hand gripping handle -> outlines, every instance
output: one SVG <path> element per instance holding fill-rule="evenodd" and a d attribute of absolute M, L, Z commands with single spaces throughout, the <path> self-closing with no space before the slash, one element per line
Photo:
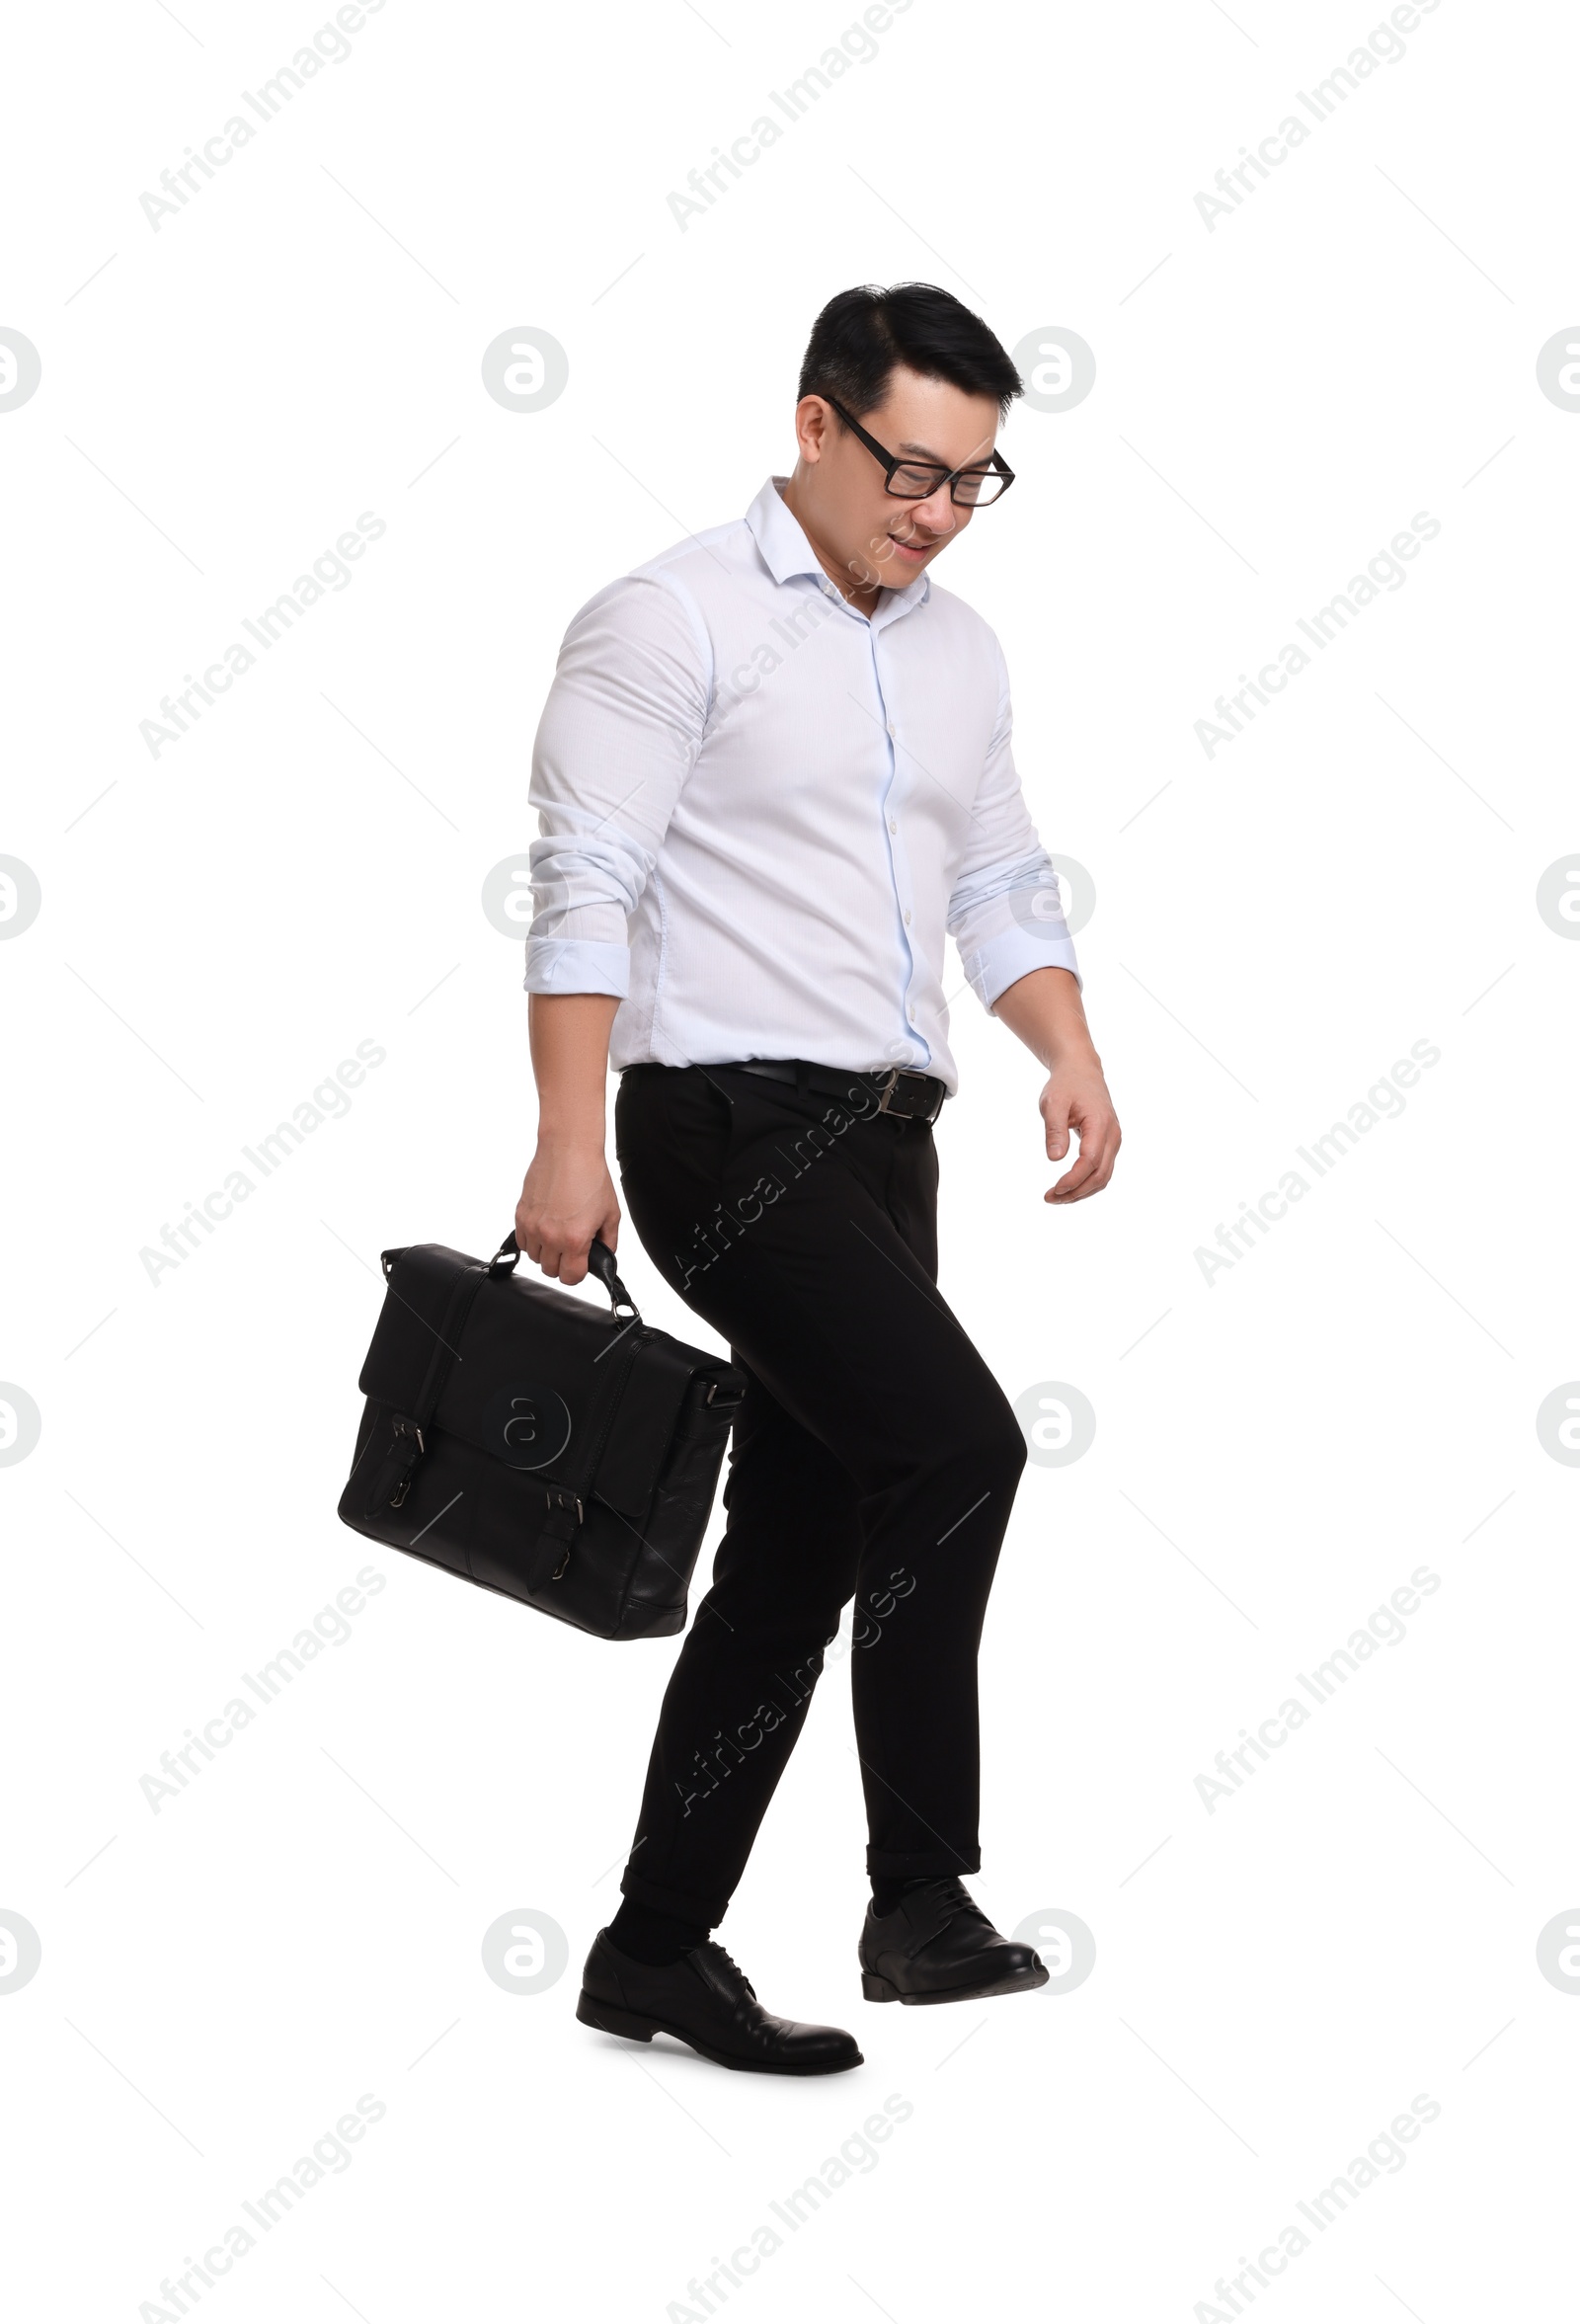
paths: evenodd
<path fill-rule="evenodd" d="M 640 1315 L 619 1277 L 615 1253 L 597 1238 L 592 1238 L 588 1256 L 589 1271 L 602 1283 L 610 1298 L 612 1313 L 617 1321 L 640 1322 Z M 513 1228 L 489 1265 L 489 1274 L 493 1277 L 513 1273 L 521 1254 Z"/>

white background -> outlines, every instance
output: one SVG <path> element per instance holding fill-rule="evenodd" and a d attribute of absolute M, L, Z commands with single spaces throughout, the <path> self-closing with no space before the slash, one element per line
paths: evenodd
<path fill-rule="evenodd" d="M 911 2117 L 729 2301 L 746 2316 L 1187 2318 L 1423 2092 L 1441 2115 L 1257 2300 L 1285 2320 L 1549 2316 L 1568 2298 L 1579 2003 L 1538 1969 L 1538 1932 L 1576 1905 L 1574 1473 L 1538 1442 L 1537 1406 L 1580 1370 L 1572 1321 L 1575 946 L 1538 915 L 1539 876 L 1575 847 L 1572 563 L 1580 420 L 1539 390 L 1538 350 L 1574 324 L 1573 23 L 1559 7 L 1444 5 L 1213 232 L 1194 201 L 1387 15 L 1264 0 L 986 10 L 923 0 L 684 233 L 666 201 L 860 14 L 665 0 L 578 13 L 396 0 L 157 233 L 138 200 L 329 20 L 303 8 L 136 0 L 14 20 L 0 174 L 12 233 L 1 321 L 40 349 L 40 390 L 0 419 L 9 686 L 1 845 L 42 883 L 38 922 L 1 950 L 10 1163 L 0 1370 L 42 1413 L 38 1449 L 3 1472 L 8 1826 L 0 1903 L 39 1931 L 42 1965 L 0 2000 L 11 2314 L 75 2321 L 182 2313 L 158 2294 L 367 2091 L 384 2119 L 199 2304 L 228 2319 L 660 2318 L 896 2092 Z M 1015 681 L 1022 775 L 1046 843 L 1092 874 L 1084 997 L 1127 1136 L 1112 1188 L 1069 1213 L 1045 1208 L 1035 1065 L 966 993 L 954 1012 L 964 1088 L 943 1122 L 943 1286 L 1008 1391 L 1072 1383 L 1098 1415 L 1082 1460 L 1027 1469 L 984 1642 L 986 1907 L 1006 1930 L 1061 1910 L 1090 1926 L 1097 1965 L 1077 1990 L 930 2013 L 863 2005 L 855 1969 L 864 1841 L 843 1660 L 831 1665 L 723 1934 L 770 2008 L 858 2030 L 862 2071 L 795 2084 L 613 2044 L 573 2021 L 579 1963 L 612 1907 L 673 1642 L 613 1648 L 361 1542 L 337 1521 L 384 1245 L 431 1239 L 483 1252 L 506 1232 L 533 1133 L 520 952 L 481 913 L 484 876 L 528 840 L 527 752 L 564 624 L 603 581 L 746 503 L 790 458 L 795 370 L 813 313 L 838 287 L 923 277 L 968 298 L 1011 347 L 1056 324 L 1090 342 L 1097 385 L 1069 412 L 1015 411 L 1002 441 L 1021 481 L 939 575 L 998 628 Z M 325 601 L 157 761 L 138 728 L 366 510 L 387 529 Z M 1442 533 L 1237 740 L 1208 760 L 1192 728 L 1422 510 Z M 386 1585 L 282 1699 L 155 1815 L 138 1783 L 369 1563 Z M 157 1285 L 139 1256 L 364 1039 L 387 1051 L 352 1102 Z M 1441 1062 L 1252 1251 L 1208 1283 L 1193 1255 L 1420 1040 Z M 1423 1564 L 1441 1586 L 1311 1722 L 1210 1814 L 1195 1782 Z M 564 345 L 569 387 L 527 415 L 484 394 L 482 349 L 525 325 Z M 570 1967 L 526 1996 L 484 1975 L 484 1929 L 523 1909 L 565 1930 Z M 652 1321 L 705 1338 L 627 1235 L 628 1278 Z"/>

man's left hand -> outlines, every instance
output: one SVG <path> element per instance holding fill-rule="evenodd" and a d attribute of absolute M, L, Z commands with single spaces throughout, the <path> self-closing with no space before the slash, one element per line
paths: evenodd
<path fill-rule="evenodd" d="M 1084 1060 L 1056 1066 L 1038 1100 L 1046 1129 L 1046 1152 L 1050 1162 L 1062 1161 L 1069 1152 L 1071 1132 L 1079 1141 L 1078 1160 L 1044 1195 L 1046 1203 L 1068 1204 L 1098 1192 L 1108 1184 L 1123 1137 L 1098 1059 L 1093 1055 Z"/>

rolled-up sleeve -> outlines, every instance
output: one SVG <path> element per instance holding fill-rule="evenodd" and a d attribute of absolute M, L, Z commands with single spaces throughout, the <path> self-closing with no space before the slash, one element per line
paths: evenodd
<path fill-rule="evenodd" d="M 994 728 L 973 808 L 970 840 L 952 891 L 947 925 L 959 948 L 964 973 L 989 1012 L 999 996 L 1022 977 L 1044 966 L 1066 968 L 1082 982 L 1074 948 L 1061 903 L 1058 879 L 1026 806 L 1011 753 L 1012 715 L 1007 672 L 998 653 L 999 693 Z"/>
<path fill-rule="evenodd" d="M 651 875 L 666 829 L 701 742 L 712 685 L 711 653 L 702 616 L 683 594 L 661 579 L 626 577 L 594 596 L 569 625 L 534 742 L 529 802 L 537 812 L 540 837 L 528 848 L 534 909 L 526 945 L 525 990 L 545 994 L 597 992 L 625 999 L 629 982 L 627 922 Z"/>

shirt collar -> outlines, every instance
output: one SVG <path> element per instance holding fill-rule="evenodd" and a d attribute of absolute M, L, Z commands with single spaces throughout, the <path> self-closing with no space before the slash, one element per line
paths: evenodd
<path fill-rule="evenodd" d="M 782 489 L 789 478 L 769 476 L 748 509 L 745 521 L 774 581 L 781 584 L 798 575 L 807 574 L 822 583 L 828 579 L 801 525 L 782 499 Z M 930 588 L 930 577 L 924 572 L 903 590 L 884 590 L 872 619 L 881 624 L 925 601 Z"/>

